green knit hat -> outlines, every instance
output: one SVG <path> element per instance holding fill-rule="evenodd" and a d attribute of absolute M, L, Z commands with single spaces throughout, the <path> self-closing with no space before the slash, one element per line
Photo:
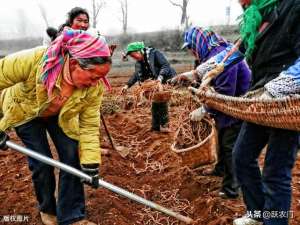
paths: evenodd
<path fill-rule="evenodd" d="M 143 50 L 145 47 L 144 43 L 142 42 L 133 42 L 129 44 L 128 45 L 126 49 L 126 55 L 130 54 L 132 52 L 139 51 L 143 52 Z"/>
<path fill-rule="evenodd" d="M 240 34 L 242 39 L 245 44 L 246 49 L 246 53 L 245 54 L 247 59 L 251 58 L 251 56 L 255 48 L 255 41 L 258 34 L 258 31 L 260 26 L 262 22 L 263 17 L 269 13 L 277 6 L 278 0 L 252 0 L 251 3 L 240 17 Z"/>

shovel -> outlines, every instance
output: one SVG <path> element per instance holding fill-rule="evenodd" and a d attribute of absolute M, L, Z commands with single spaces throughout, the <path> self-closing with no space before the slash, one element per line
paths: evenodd
<path fill-rule="evenodd" d="M 115 146 L 112 138 L 108 129 L 106 125 L 105 120 L 101 112 L 100 117 L 101 115 L 101 120 L 104 126 L 105 130 L 110 142 L 113 149 L 116 150 L 124 159 L 129 153 L 129 149 L 123 146 Z"/>
<path fill-rule="evenodd" d="M 182 215 L 164 207 L 143 198 L 124 189 L 120 188 L 101 179 L 99 179 L 98 182 L 99 186 L 100 186 L 120 195 L 142 204 L 149 207 L 166 214 L 186 223 L 190 224 L 194 221 L 190 218 Z M 76 176 L 89 183 L 92 183 L 93 178 L 82 172 L 82 171 L 50 158 L 36 152 L 32 150 L 16 144 L 10 141 L 7 141 L 6 144 L 9 147 L 28 156 L 40 161 L 46 164 L 57 168 Z"/>

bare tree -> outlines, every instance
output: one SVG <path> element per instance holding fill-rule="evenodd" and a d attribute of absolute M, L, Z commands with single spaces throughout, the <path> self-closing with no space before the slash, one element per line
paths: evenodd
<path fill-rule="evenodd" d="M 171 0 L 169 0 L 170 3 L 175 6 L 180 8 L 182 13 L 181 16 L 180 24 L 185 26 L 185 29 L 188 28 L 189 24 L 189 16 L 187 14 L 187 8 L 189 1 L 190 0 L 182 0 L 182 4 L 181 4 L 177 2 L 175 2 Z"/>
<path fill-rule="evenodd" d="M 97 20 L 99 13 L 101 10 L 106 4 L 105 0 L 92 0 L 92 27 L 95 28 L 96 28 L 97 24 Z"/>
<path fill-rule="evenodd" d="M 122 28 L 123 34 L 126 34 L 127 33 L 128 17 L 128 1 L 126 0 L 119 0 L 122 16 L 121 20 L 122 24 Z"/>
<path fill-rule="evenodd" d="M 46 25 L 47 28 L 49 25 L 48 19 L 47 18 L 47 14 L 44 6 L 40 3 L 38 3 L 38 6 L 41 13 L 43 19 Z"/>

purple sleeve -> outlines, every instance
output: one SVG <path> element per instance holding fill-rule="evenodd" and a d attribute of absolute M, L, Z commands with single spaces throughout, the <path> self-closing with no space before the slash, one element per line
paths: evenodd
<path fill-rule="evenodd" d="M 216 92 L 218 92 L 218 93 L 230 96 L 234 96 L 236 91 L 237 81 L 237 67 L 236 65 L 226 70 L 221 74 L 213 81 L 213 85 L 212 85 Z"/>
<path fill-rule="evenodd" d="M 246 62 L 245 61 L 241 61 L 238 66 L 237 77 L 237 86 L 235 96 L 239 96 L 243 95 L 249 90 L 251 81 L 251 71 L 248 66 Z"/>
<path fill-rule="evenodd" d="M 211 85 L 215 90 L 218 93 L 230 96 L 234 96 L 236 91 L 237 77 L 237 66 L 235 65 L 230 68 L 226 70 L 218 76 L 212 81 L 212 85 Z M 207 107 L 206 110 L 215 117 L 221 117 L 219 116 L 223 114 L 222 113 L 216 110 Z"/>

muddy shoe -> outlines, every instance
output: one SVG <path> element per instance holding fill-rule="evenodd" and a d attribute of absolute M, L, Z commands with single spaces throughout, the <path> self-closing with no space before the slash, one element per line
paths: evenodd
<path fill-rule="evenodd" d="M 78 221 L 74 223 L 71 224 L 73 225 L 97 225 L 97 224 L 87 220 L 82 220 Z"/>
<path fill-rule="evenodd" d="M 41 212 L 40 213 L 41 219 L 43 224 L 46 225 L 57 225 L 57 221 L 56 216 Z"/>

